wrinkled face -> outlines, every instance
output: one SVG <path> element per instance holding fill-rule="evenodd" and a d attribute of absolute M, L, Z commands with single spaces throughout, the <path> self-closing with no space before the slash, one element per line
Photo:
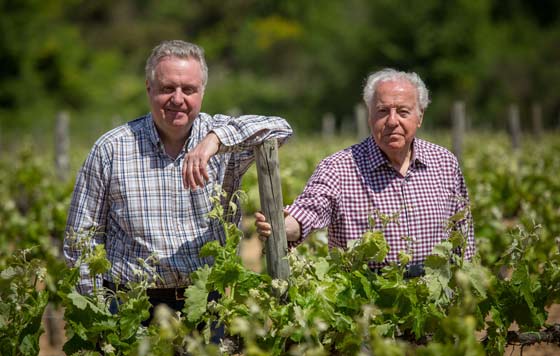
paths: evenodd
<path fill-rule="evenodd" d="M 378 146 L 390 157 L 395 154 L 404 153 L 408 152 L 417 129 L 421 126 L 422 118 L 422 113 L 419 108 L 416 88 L 406 80 L 392 80 L 378 83 L 375 94 L 370 105 L 369 120 L 368 120 L 373 137 Z"/>
<path fill-rule="evenodd" d="M 165 132 L 178 132 L 188 131 L 200 111 L 204 92 L 200 63 L 195 59 L 190 58 L 188 59 L 173 57 L 164 57 L 157 65 L 155 69 L 155 76 L 153 81 L 146 80 L 146 86 L 152 114 L 155 123 L 158 128 Z"/>

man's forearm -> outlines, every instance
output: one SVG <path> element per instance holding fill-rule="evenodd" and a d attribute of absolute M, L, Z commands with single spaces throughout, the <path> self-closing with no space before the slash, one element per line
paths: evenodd
<path fill-rule="evenodd" d="M 278 139 L 280 144 L 293 134 L 292 129 L 285 119 L 279 117 L 271 116 L 247 115 L 235 118 L 230 118 L 223 120 L 227 116 L 217 115 L 217 119 L 215 125 L 212 130 L 219 138 L 223 146 L 220 151 L 240 151 L 248 149 L 257 145 L 270 138 L 274 138 Z"/>

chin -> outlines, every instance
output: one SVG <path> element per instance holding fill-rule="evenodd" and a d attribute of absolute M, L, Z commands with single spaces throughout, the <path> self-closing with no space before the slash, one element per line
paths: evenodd
<path fill-rule="evenodd" d="M 385 142 L 385 146 L 390 148 L 393 149 L 400 149 L 406 146 L 406 142 L 403 140 L 390 140 L 389 142 Z"/>
<path fill-rule="evenodd" d="M 165 115 L 163 116 L 163 120 L 174 126 L 182 126 L 188 123 L 189 121 L 189 117 L 184 113 L 177 113 L 179 114 Z"/>

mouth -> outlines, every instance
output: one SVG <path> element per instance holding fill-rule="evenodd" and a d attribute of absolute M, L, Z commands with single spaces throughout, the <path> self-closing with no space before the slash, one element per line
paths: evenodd
<path fill-rule="evenodd" d="M 182 124 L 185 120 L 188 120 L 189 116 L 188 111 L 175 108 L 163 108 L 162 111 L 162 115 L 164 119 L 164 120 L 178 124 Z"/>
<path fill-rule="evenodd" d="M 163 115 L 166 117 L 172 118 L 176 118 L 183 115 L 188 116 L 188 110 L 184 110 L 173 108 L 164 108 L 163 111 Z"/>
<path fill-rule="evenodd" d="M 174 113 L 182 113 L 187 114 L 187 110 L 183 110 L 178 108 L 164 108 L 164 111 Z"/>

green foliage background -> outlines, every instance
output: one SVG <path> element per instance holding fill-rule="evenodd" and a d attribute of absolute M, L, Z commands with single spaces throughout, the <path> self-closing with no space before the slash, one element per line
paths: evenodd
<path fill-rule="evenodd" d="M 361 101 L 362 80 L 369 72 L 388 66 L 416 72 L 425 78 L 434 98 L 425 124 L 431 128 L 448 126 L 451 101 L 465 99 L 472 126 L 487 128 L 505 128 L 508 102 L 520 103 L 523 124 L 529 126 L 530 105 L 537 100 L 543 105 L 545 126 L 557 127 L 560 102 L 557 94 L 560 90 L 560 3 L 554 0 L 531 1 L 525 0 L 464 0 L 442 1 L 382 0 L 316 1 L 232 0 L 228 1 L 142 0 L 99 1 L 76 0 L 0 0 L 0 117 L 3 136 L 22 132 L 40 134 L 52 126 L 58 110 L 71 112 L 73 128 L 92 140 L 113 125 L 132 119 L 148 110 L 144 90 L 143 65 L 149 52 L 160 40 L 178 38 L 198 43 L 205 48 L 210 69 L 210 77 L 203 109 L 207 112 L 265 113 L 285 116 L 301 133 L 320 129 L 321 118 L 325 112 L 335 113 L 339 127 L 351 126 L 354 105 Z"/>

